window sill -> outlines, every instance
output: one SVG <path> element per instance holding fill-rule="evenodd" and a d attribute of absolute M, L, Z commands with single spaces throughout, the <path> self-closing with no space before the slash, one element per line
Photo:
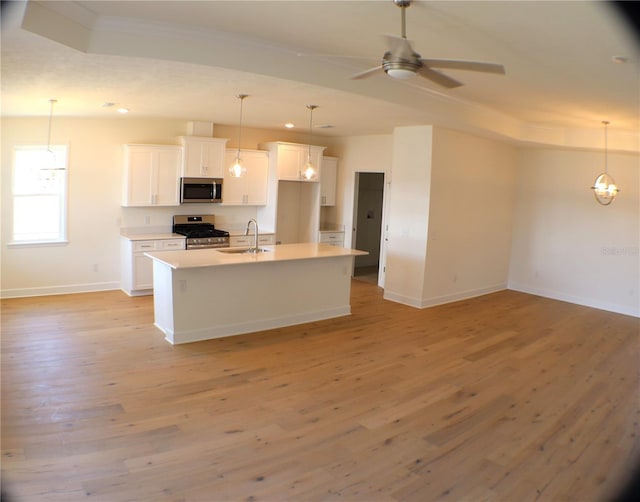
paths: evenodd
<path fill-rule="evenodd" d="M 62 241 L 23 241 L 11 242 L 7 243 L 7 246 L 13 248 L 41 247 L 51 247 L 64 246 L 69 244 L 70 241 L 64 240 Z"/>

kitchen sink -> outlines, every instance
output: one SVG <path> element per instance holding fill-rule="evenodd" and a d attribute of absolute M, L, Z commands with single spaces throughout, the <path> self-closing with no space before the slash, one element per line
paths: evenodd
<path fill-rule="evenodd" d="M 216 250 L 223 253 L 234 254 L 252 254 L 266 252 L 272 251 L 271 250 L 263 248 L 219 248 Z"/>

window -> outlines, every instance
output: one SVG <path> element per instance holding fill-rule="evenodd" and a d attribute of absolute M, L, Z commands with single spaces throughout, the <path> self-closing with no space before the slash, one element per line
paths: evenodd
<path fill-rule="evenodd" d="M 48 149 L 41 146 L 16 147 L 14 151 L 13 180 L 12 190 L 13 200 L 13 231 L 12 244 L 61 243 L 66 242 L 67 174 L 67 146 L 52 146 Z"/>

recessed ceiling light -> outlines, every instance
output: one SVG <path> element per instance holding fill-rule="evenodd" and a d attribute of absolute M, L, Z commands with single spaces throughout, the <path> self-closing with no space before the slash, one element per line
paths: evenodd
<path fill-rule="evenodd" d="M 296 126 L 292 123 L 286 123 L 285 126 L 287 128 L 293 128 Z"/>
<path fill-rule="evenodd" d="M 618 64 L 622 64 L 627 63 L 629 59 L 627 57 L 621 56 L 613 56 L 612 59 L 613 62 Z"/>
<path fill-rule="evenodd" d="M 122 114 L 125 114 L 129 112 L 129 109 L 125 108 L 118 108 L 118 110 L 117 111 Z"/>
<path fill-rule="evenodd" d="M 101 105 L 103 108 L 107 108 L 112 107 L 116 104 L 113 102 L 105 102 Z"/>
<path fill-rule="evenodd" d="M 333 128 L 336 126 L 329 124 L 320 124 L 316 126 L 316 128 L 325 129 Z"/>

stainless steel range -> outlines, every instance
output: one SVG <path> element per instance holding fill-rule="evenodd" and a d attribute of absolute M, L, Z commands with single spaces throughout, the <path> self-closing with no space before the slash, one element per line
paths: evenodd
<path fill-rule="evenodd" d="M 179 234 L 186 236 L 186 249 L 195 249 L 216 248 L 229 247 L 229 232 L 216 229 L 214 225 L 214 215 L 175 215 L 173 218 L 173 232 Z"/>

